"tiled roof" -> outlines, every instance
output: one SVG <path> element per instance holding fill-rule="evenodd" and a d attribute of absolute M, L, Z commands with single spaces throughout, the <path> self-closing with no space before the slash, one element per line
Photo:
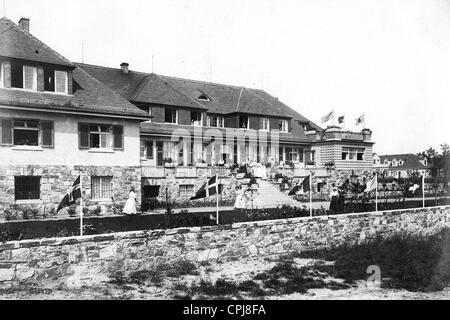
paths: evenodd
<path fill-rule="evenodd" d="M 80 88 L 75 91 L 73 95 L 63 95 L 41 92 L 16 89 L 0 89 L 0 104 L 4 105 L 46 109 L 64 111 L 73 111 L 87 113 L 95 113 L 108 115 L 137 117 L 142 119 L 151 117 L 146 113 L 138 108 L 81 69 L 77 67 L 73 72 L 74 82 L 76 82 Z"/>
<path fill-rule="evenodd" d="M 312 128 L 321 131 L 320 127 L 266 92 L 261 90 L 179 78 L 131 71 L 126 74 L 119 69 L 82 64 L 76 64 L 129 100 L 138 103 L 143 103 L 167 105 L 194 108 L 207 109 L 209 113 L 225 114 L 238 113 L 256 114 L 292 119 L 296 120 L 294 126 L 299 126 L 296 122 L 309 123 Z M 197 99 L 202 95 L 206 95 L 211 101 Z"/>
<path fill-rule="evenodd" d="M 0 19 L 0 56 L 40 62 L 70 67 L 74 67 L 74 65 L 68 60 L 46 45 L 29 33 L 7 18 L 4 17 Z"/>
<path fill-rule="evenodd" d="M 421 158 L 416 155 L 412 154 L 394 154 L 390 155 L 381 155 L 379 156 L 380 160 L 380 164 L 384 164 L 384 162 L 386 159 L 391 162 L 392 160 L 396 160 L 397 161 L 401 160 L 403 161 L 403 165 L 392 166 L 392 164 L 389 165 L 389 168 L 406 169 L 422 169 L 429 168 L 429 165 L 425 166 L 420 162 Z"/>

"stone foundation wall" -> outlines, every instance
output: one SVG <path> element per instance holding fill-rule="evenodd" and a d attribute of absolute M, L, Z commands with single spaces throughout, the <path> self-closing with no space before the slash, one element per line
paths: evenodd
<path fill-rule="evenodd" d="M 92 199 L 91 186 L 91 177 L 96 176 L 107 176 L 112 177 L 112 181 L 111 190 L 117 206 L 123 205 L 127 198 L 131 186 L 135 187 L 138 198 L 140 197 L 141 171 L 141 167 L 109 167 L 87 166 L 36 166 L 0 166 L 0 219 L 4 218 L 6 209 L 15 214 L 19 220 L 24 211 L 28 209 L 32 210 L 40 216 L 54 212 L 63 198 L 67 191 L 81 173 L 83 178 L 82 183 L 84 204 L 88 211 L 100 207 L 104 214 L 108 214 L 113 212 L 113 203 L 111 199 L 107 199 L 107 201 L 99 201 Z M 15 176 L 40 176 L 40 199 L 28 201 L 16 201 L 15 196 Z"/>
<path fill-rule="evenodd" d="M 400 233 L 427 235 L 437 233 L 446 227 L 450 227 L 450 206 L 431 208 L 316 217 L 241 223 L 222 226 L 143 231 L 81 237 L 35 240 L 0 243 L 0 282 L 7 283 L 48 278 L 59 279 L 71 287 L 106 279 L 108 275 L 108 268 L 112 263 L 121 262 L 128 271 L 178 259 L 188 259 L 195 262 L 208 261 L 214 262 L 235 260 L 251 257 L 263 257 L 272 255 L 338 245 L 360 243 L 379 236 L 388 237 Z"/>

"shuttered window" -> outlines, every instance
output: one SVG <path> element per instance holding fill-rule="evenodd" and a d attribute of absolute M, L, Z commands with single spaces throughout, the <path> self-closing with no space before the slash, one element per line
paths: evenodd
<path fill-rule="evenodd" d="M 13 141 L 12 129 L 12 120 L 10 119 L 1 119 L 0 125 L 1 124 L 0 130 L 1 136 L 1 141 L 0 141 L 2 145 L 12 145 Z"/>
<path fill-rule="evenodd" d="M 33 90 L 37 90 L 37 68 L 35 67 L 27 66 L 23 66 L 23 87 L 24 89 Z"/>
<path fill-rule="evenodd" d="M 79 131 L 79 148 L 83 148 L 87 149 L 91 148 L 98 149 L 107 149 L 122 150 L 124 149 L 123 126 L 99 124 L 86 124 L 80 123 L 78 131 Z"/>
<path fill-rule="evenodd" d="M 54 145 L 54 128 L 53 121 L 41 121 L 42 139 L 42 147 L 53 147 Z"/>

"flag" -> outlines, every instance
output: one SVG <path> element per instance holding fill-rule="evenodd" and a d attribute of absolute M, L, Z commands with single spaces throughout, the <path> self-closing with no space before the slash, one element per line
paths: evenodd
<path fill-rule="evenodd" d="M 358 125 L 364 122 L 364 118 L 365 118 L 364 114 L 362 115 L 356 119 L 356 125 Z"/>
<path fill-rule="evenodd" d="M 344 123 L 344 118 L 345 120 L 344 116 L 340 116 L 339 118 L 338 116 L 338 123 L 340 124 Z"/>
<path fill-rule="evenodd" d="M 304 178 L 304 180 L 300 183 L 299 183 L 292 188 L 289 192 L 288 195 L 294 195 L 301 189 L 304 191 L 302 192 L 306 192 L 310 190 L 310 181 L 309 183 L 310 176 L 308 176 Z"/>
<path fill-rule="evenodd" d="M 415 184 L 409 188 L 408 191 L 412 193 L 412 195 L 415 195 L 416 191 L 419 190 L 420 186 L 419 184 Z"/>
<path fill-rule="evenodd" d="M 368 192 L 376 189 L 377 180 L 375 175 L 366 185 L 366 190 L 365 188 L 364 192 Z"/>
<path fill-rule="evenodd" d="M 80 175 L 75 181 L 72 186 L 73 187 L 70 187 L 63 199 L 59 205 L 57 211 L 61 210 L 63 208 L 72 205 L 70 204 L 74 204 L 77 199 L 81 198 L 81 196 Z"/>
<path fill-rule="evenodd" d="M 212 196 L 216 194 L 216 186 L 220 195 L 222 192 L 222 187 L 224 187 L 220 184 L 217 184 L 215 175 L 214 177 L 210 178 L 208 182 L 203 185 L 190 200 L 195 200 Z"/>
<path fill-rule="evenodd" d="M 328 121 L 334 114 L 334 110 L 330 112 L 321 119 L 322 121 L 322 123 L 324 123 Z"/>

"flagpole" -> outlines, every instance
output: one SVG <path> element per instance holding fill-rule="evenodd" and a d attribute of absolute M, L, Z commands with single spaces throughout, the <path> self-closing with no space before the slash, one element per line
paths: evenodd
<path fill-rule="evenodd" d="M 377 207 L 378 201 L 378 186 L 377 173 L 375 173 L 375 177 L 376 189 L 375 188 L 376 192 L 376 197 L 375 208 L 377 212 L 378 210 L 378 205 Z"/>
<path fill-rule="evenodd" d="M 425 194 L 424 190 L 425 178 L 425 174 L 423 174 L 422 177 L 422 192 L 423 208 L 425 208 Z"/>
<path fill-rule="evenodd" d="M 218 168 L 217 166 L 216 171 L 216 222 L 217 226 L 219 223 L 219 188 L 218 171 L 217 173 Z"/>
<path fill-rule="evenodd" d="M 310 192 L 310 217 L 312 217 L 312 175 L 310 171 L 310 177 L 309 182 L 310 186 L 309 190 L 310 188 L 309 192 L 310 190 L 309 194 Z"/>
<path fill-rule="evenodd" d="M 80 236 L 83 236 L 83 209 L 82 186 L 82 173 L 80 170 L 80 211 Z"/>

